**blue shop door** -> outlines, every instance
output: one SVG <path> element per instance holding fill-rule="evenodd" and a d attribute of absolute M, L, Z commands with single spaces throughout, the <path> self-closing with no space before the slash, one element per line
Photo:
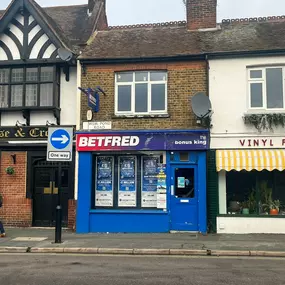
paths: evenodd
<path fill-rule="evenodd" d="M 171 196 L 170 203 L 171 225 L 171 230 L 180 231 L 198 231 L 198 199 L 197 166 L 191 166 L 173 165 L 171 168 Z"/>

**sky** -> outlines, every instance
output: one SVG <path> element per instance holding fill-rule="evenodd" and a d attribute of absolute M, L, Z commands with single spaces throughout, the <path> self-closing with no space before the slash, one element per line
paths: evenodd
<path fill-rule="evenodd" d="M 107 6 L 107 10 L 108 22 L 110 26 L 139 24 L 148 23 L 153 23 L 173 21 L 185 20 L 185 8 L 182 0 L 106 0 Z M 223 19 L 243 18 L 250 17 L 285 15 L 285 0 L 218 0 L 218 19 L 219 23 Z M 54 6 L 80 4 L 87 4 L 88 0 L 35 0 L 42 6 Z M 12 0 L 0 0 L 0 9 L 5 9 Z"/>

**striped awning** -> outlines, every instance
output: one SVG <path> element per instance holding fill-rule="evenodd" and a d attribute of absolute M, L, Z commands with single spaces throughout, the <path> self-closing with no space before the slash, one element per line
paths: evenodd
<path fill-rule="evenodd" d="M 216 150 L 216 165 L 217 171 L 224 170 L 228 171 L 235 170 L 239 171 L 244 170 L 250 171 L 255 170 L 261 171 L 262 170 L 267 170 L 271 171 L 276 169 L 281 171 L 285 169 L 285 150 L 279 149 L 274 149 L 270 150 L 266 149 L 259 150 L 256 149 L 252 150 Z"/>

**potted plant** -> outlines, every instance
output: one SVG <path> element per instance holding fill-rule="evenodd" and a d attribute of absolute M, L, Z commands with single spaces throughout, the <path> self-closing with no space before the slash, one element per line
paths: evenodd
<path fill-rule="evenodd" d="M 251 213 L 255 213 L 256 211 L 256 193 L 254 189 L 253 188 L 248 198 L 248 202 L 249 212 Z"/>
<path fill-rule="evenodd" d="M 13 175 L 15 173 L 15 169 L 11 166 L 8 166 L 5 170 L 8 175 Z"/>
<path fill-rule="evenodd" d="M 280 206 L 281 205 L 280 200 L 273 200 L 272 202 L 271 200 L 270 209 L 270 215 L 277 215 L 279 214 Z"/>
<path fill-rule="evenodd" d="M 242 209 L 242 214 L 248 215 L 249 213 L 249 203 L 247 199 L 246 201 L 245 201 L 241 203 Z"/>

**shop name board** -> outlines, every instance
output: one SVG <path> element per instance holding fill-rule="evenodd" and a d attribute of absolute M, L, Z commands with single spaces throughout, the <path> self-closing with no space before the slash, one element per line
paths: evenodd
<path fill-rule="evenodd" d="M 0 140 L 4 140 L 11 139 L 15 140 L 20 139 L 47 139 L 48 137 L 48 126 L 43 126 L 37 127 L 27 126 L 19 127 L 16 126 L 12 127 L 0 127 Z"/>
<path fill-rule="evenodd" d="M 140 133 L 134 132 L 127 135 L 118 133 L 112 135 L 106 134 L 87 134 L 81 133 L 77 134 L 76 144 L 78 151 L 93 151 L 116 150 L 201 150 L 208 149 L 209 145 L 208 138 L 208 133 L 206 132 L 164 133 Z"/>
<path fill-rule="evenodd" d="M 211 148 L 214 149 L 259 149 L 268 148 L 266 149 L 275 148 L 285 148 L 285 137 L 241 137 L 232 137 L 226 136 L 228 137 L 212 137 L 211 140 Z"/>

